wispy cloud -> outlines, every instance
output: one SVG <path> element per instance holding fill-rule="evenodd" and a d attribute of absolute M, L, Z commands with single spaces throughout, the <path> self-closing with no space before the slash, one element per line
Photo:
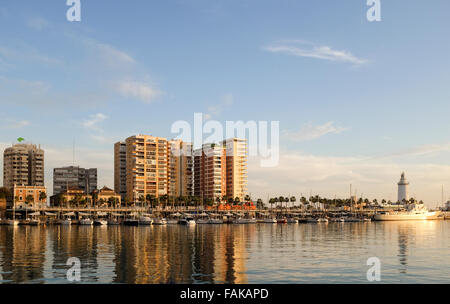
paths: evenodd
<path fill-rule="evenodd" d="M 90 115 L 88 119 L 86 119 L 82 122 L 82 126 L 87 129 L 99 132 L 100 132 L 104 131 L 97 125 L 107 119 L 107 117 L 106 115 L 101 113 L 98 113 L 94 115 Z"/>
<path fill-rule="evenodd" d="M 320 156 L 306 153 L 290 151 L 281 151 L 278 167 L 268 168 L 261 167 L 258 158 L 249 158 L 249 189 L 255 199 L 284 195 L 293 195 L 298 196 L 302 194 L 308 198 L 310 192 L 331 198 L 335 196 L 343 198 L 348 197 L 349 184 L 353 184 L 353 189 L 359 197 L 362 193 L 367 198 L 380 200 L 384 198 L 395 201 L 397 193 L 397 183 L 403 170 L 411 183 L 410 193 L 417 198 L 434 207 L 435 202 L 440 202 L 440 188 L 443 182 L 450 179 L 450 165 L 446 165 L 415 161 L 408 163 L 399 164 L 386 159 L 376 159 L 369 161 L 364 157 L 357 156 L 353 157 L 338 156 Z"/>
<path fill-rule="evenodd" d="M 18 129 L 26 127 L 31 125 L 31 122 L 27 120 L 20 119 L 16 119 L 9 117 L 0 117 L 0 126 L 1 128 L 10 129 Z"/>
<path fill-rule="evenodd" d="M 33 17 L 28 20 L 27 25 L 31 28 L 39 31 L 44 29 L 48 27 L 49 26 L 49 22 L 45 19 L 41 17 Z"/>
<path fill-rule="evenodd" d="M 397 152 L 386 154 L 385 155 L 371 158 L 372 159 L 394 158 L 398 157 L 415 156 L 421 156 L 434 155 L 443 152 L 450 152 L 450 143 L 444 143 L 442 144 L 437 144 L 423 145 L 402 150 Z"/>
<path fill-rule="evenodd" d="M 293 141 L 297 141 L 299 142 L 311 140 L 319 138 L 328 134 L 338 134 L 348 130 L 348 128 L 335 125 L 335 122 L 331 121 L 321 125 L 314 125 L 311 123 L 307 123 L 302 126 L 299 131 L 294 132 L 290 131 L 284 131 L 284 135 Z"/>
<path fill-rule="evenodd" d="M 117 87 L 117 91 L 123 95 L 124 97 L 137 99 L 146 103 L 150 103 L 152 102 L 163 94 L 163 92 L 155 88 L 151 85 L 147 83 L 131 81 L 126 81 L 118 83 Z"/>
<path fill-rule="evenodd" d="M 345 62 L 354 64 L 359 65 L 367 63 L 367 60 L 359 58 L 354 55 L 350 52 L 345 50 L 335 50 L 328 46 L 319 46 L 312 43 L 300 40 L 287 40 L 267 46 L 263 47 L 264 50 L 270 52 L 275 53 L 279 53 L 301 57 L 306 57 L 319 59 L 340 62 Z"/>
<path fill-rule="evenodd" d="M 221 98 L 220 102 L 214 105 L 212 105 L 208 106 L 208 111 L 205 115 L 205 119 L 210 119 L 214 116 L 218 116 L 224 111 L 228 108 L 232 106 L 234 99 L 232 94 L 228 93 Z"/>

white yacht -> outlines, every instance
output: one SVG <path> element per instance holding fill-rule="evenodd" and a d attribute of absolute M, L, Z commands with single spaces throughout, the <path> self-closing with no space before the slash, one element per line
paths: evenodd
<path fill-rule="evenodd" d="M 72 222 L 71 217 L 70 219 L 69 217 L 61 221 L 61 225 L 71 225 Z"/>
<path fill-rule="evenodd" d="M 166 219 L 162 218 L 156 218 L 155 220 L 154 218 L 153 225 L 166 225 L 167 223 Z"/>
<path fill-rule="evenodd" d="M 223 220 L 218 218 L 212 218 L 208 220 L 208 224 L 223 224 Z"/>
<path fill-rule="evenodd" d="M 88 218 L 84 218 L 80 220 L 79 224 L 82 225 L 88 226 L 92 226 L 94 222 L 92 219 Z"/>
<path fill-rule="evenodd" d="M 401 211 L 383 212 L 375 215 L 374 220 L 379 221 L 392 221 L 413 220 L 433 220 L 438 218 L 439 213 L 435 211 L 431 212 L 422 204 L 414 204 L 408 204 L 406 211 Z"/>
<path fill-rule="evenodd" d="M 138 220 L 139 225 L 152 225 L 153 221 L 153 219 L 149 217 L 145 216 L 141 216 Z"/>
<path fill-rule="evenodd" d="M 17 226 L 19 225 L 19 221 L 14 219 L 13 220 L 9 219 L 10 220 L 5 220 L 5 224 L 11 226 Z"/>
<path fill-rule="evenodd" d="M 265 223 L 273 223 L 271 224 L 277 223 L 277 220 L 273 218 L 266 218 L 262 221 Z"/>
<path fill-rule="evenodd" d="M 287 223 L 294 223 L 294 224 L 298 223 L 298 220 L 294 218 L 288 218 L 287 221 Z"/>
<path fill-rule="evenodd" d="M 196 220 L 196 224 L 207 224 L 209 223 L 209 219 L 207 218 L 199 218 Z"/>
<path fill-rule="evenodd" d="M 235 224 L 248 224 L 248 220 L 244 218 L 236 218 L 232 220 L 232 223 Z"/>
<path fill-rule="evenodd" d="M 179 224 L 186 225 L 195 225 L 196 223 L 194 219 L 190 217 L 185 217 L 187 218 L 183 218 L 179 220 Z"/>
<path fill-rule="evenodd" d="M 99 226 L 104 226 L 108 225 L 108 221 L 104 219 L 97 219 L 94 221 L 94 225 Z"/>

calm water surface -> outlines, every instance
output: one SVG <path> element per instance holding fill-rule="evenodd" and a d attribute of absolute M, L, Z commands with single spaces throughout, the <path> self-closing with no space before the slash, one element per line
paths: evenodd
<path fill-rule="evenodd" d="M 367 283 L 366 273 L 369 268 L 366 264 L 368 257 L 378 257 L 381 261 L 381 283 L 450 283 L 450 221 L 419 221 L 414 222 L 384 222 L 362 223 L 218 225 L 200 225 L 189 227 L 176 225 L 160 226 L 128 227 L 110 226 L 106 227 L 64 226 L 36 227 L 21 226 L 17 227 L 0 226 L 0 283 L 66 283 L 67 261 L 70 257 L 78 257 L 82 264 L 82 283 Z"/>

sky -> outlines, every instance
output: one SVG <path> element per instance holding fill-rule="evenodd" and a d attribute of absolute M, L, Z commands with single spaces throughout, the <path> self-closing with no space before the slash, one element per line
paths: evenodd
<path fill-rule="evenodd" d="M 46 186 L 52 190 L 52 171 L 54 167 L 72 165 L 99 168 L 99 185 L 113 186 L 113 143 L 135 134 L 148 134 L 170 138 L 177 137 L 171 131 L 172 123 L 181 120 L 193 122 L 194 113 L 203 113 L 205 118 L 220 121 L 280 121 L 280 158 L 277 167 L 261 168 L 258 156 L 249 159 L 249 191 L 253 198 L 315 194 L 328 197 L 349 197 L 349 184 L 359 197 L 396 200 L 397 183 L 403 170 L 410 183 L 410 194 L 433 207 L 441 202 L 441 188 L 443 184 L 446 200 L 450 195 L 450 58 L 450 2 L 446 0 L 425 1 L 381 0 L 381 22 L 369 22 L 366 17 L 368 7 L 365 0 L 342 1 L 270 0 L 197 0 L 133 1 L 81 0 L 81 22 L 70 22 L 65 18 L 68 7 L 65 0 L 42 1 L 0 0 L 0 152 L 21 137 L 45 149 Z"/>

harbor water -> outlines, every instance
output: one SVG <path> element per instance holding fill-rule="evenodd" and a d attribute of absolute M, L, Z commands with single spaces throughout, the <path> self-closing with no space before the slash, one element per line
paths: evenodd
<path fill-rule="evenodd" d="M 130 227 L 124 226 L 0 226 L 0 283 L 77 283 L 68 281 L 67 274 L 73 265 L 66 263 L 71 258 L 77 258 L 81 263 L 81 283 L 285 283 L 375 283 L 367 281 L 367 271 L 372 267 L 366 263 L 369 258 L 376 257 L 380 262 L 381 283 L 450 283 L 450 221 L 405 221 L 399 222 L 334 223 L 302 224 L 251 224 L 205 225 L 183 226 L 179 225 Z"/>

